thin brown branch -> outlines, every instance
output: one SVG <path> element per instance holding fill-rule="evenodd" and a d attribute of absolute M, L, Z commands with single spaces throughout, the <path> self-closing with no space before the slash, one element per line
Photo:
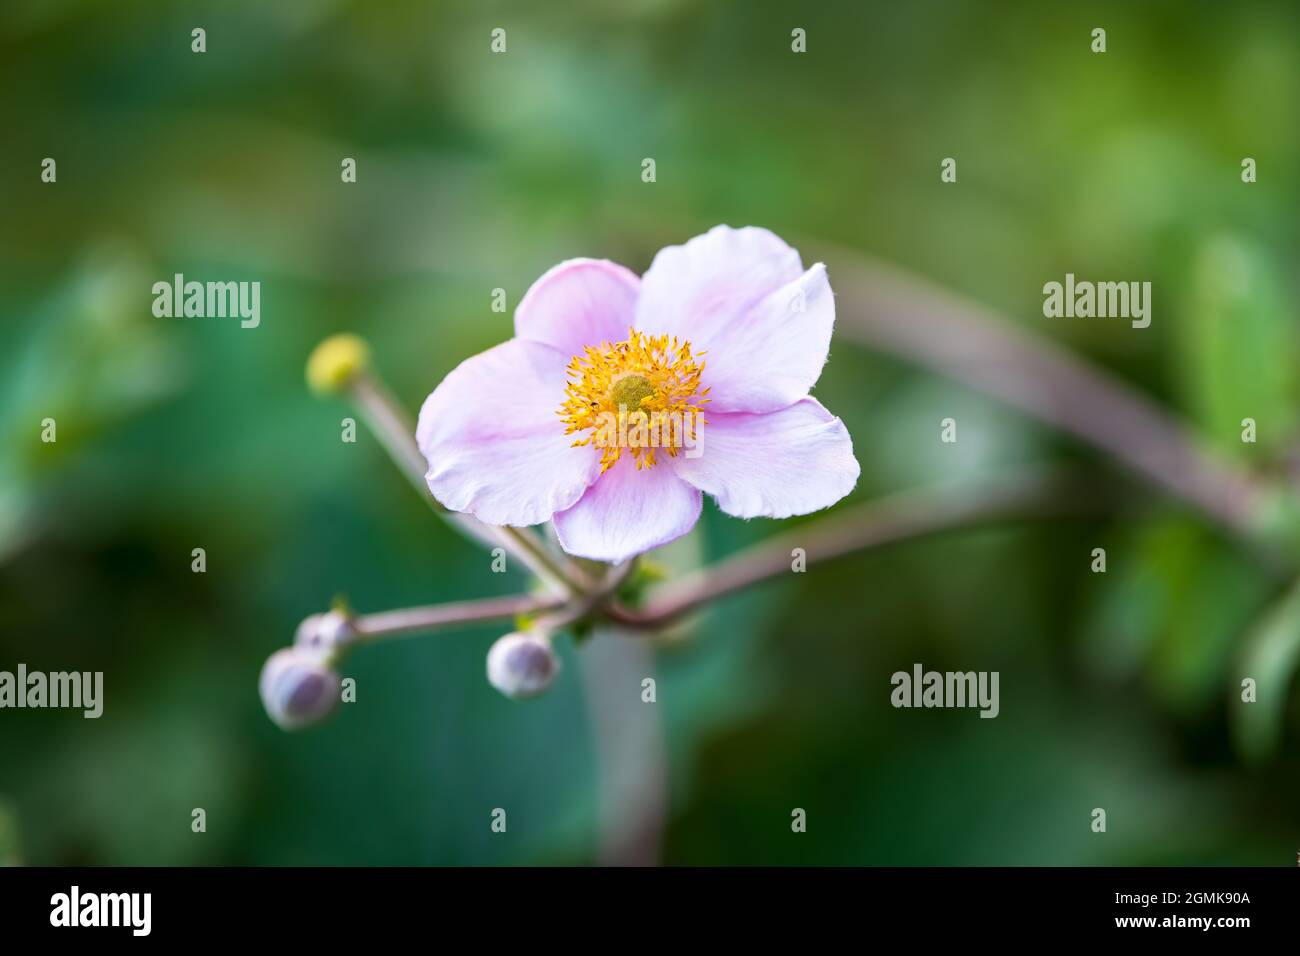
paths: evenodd
<path fill-rule="evenodd" d="M 957 487 L 949 486 L 906 492 L 849 508 L 772 537 L 706 568 L 701 568 L 655 590 L 639 612 L 611 605 L 605 614 L 626 628 L 656 630 L 712 601 L 769 579 L 791 574 L 794 549 L 803 549 L 808 566 L 868 549 L 945 530 L 1011 519 L 1093 510 L 1099 504 L 1094 488 L 1041 472 Z"/>
<path fill-rule="evenodd" d="M 557 598 L 540 598 L 529 594 L 508 596 L 393 610 L 354 617 L 351 623 L 358 634 L 360 643 L 368 643 L 376 639 L 420 633 L 459 625 L 515 618 L 521 615 L 542 613 L 559 607 L 563 602 Z"/>
<path fill-rule="evenodd" d="M 1029 335 L 992 311 L 958 297 L 922 279 L 842 249 L 831 257 L 838 304 L 838 331 L 846 337 L 919 364 L 999 398 L 1038 419 L 1102 449 L 1139 474 L 1176 495 L 1235 533 L 1250 535 L 1263 489 L 1250 474 L 1202 447 L 1184 425 L 1120 379 L 1049 342 Z"/>
<path fill-rule="evenodd" d="M 557 630 L 585 617 L 606 604 L 637 567 L 637 559 L 633 558 L 618 565 L 610 567 L 604 578 L 589 591 L 573 597 L 566 603 L 540 619 L 537 624 L 544 629 Z"/>

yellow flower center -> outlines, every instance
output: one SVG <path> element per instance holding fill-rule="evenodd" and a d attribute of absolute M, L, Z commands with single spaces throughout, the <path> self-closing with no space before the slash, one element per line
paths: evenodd
<path fill-rule="evenodd" d="M 567 398 L 557 413 L 566 426 L 565 434 L 584 433 L 573 446 L 590 445 L 601 450 L 602 473 L 615 465 L 626 447 L 634 455 L 638 468 L 654 466 L 656 447 L 674 457 L 682 447 L 695 447 L 698 425 L 706 424 L 699 407 L 707 403 L 708 388 L 700 390 L 700 379 L 704 366 L 692 352 L 690 343 L 666 336 L 649 336 L 631 329 L 627 341 L 585 348 L 584 354 L 574 357 L 568 367 Z"/>
<path fill-rule="evenodd" d="M 639 410 L 644 399 L 653 398 L 655 390 L 645 375 L 631 372 L 614 381 L 609 391 L 610 401 L 615 407 L 622 406 L 629 410 Z"/>

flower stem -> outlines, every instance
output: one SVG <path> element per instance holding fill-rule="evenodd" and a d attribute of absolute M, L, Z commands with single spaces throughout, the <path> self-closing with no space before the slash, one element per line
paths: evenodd
<path fill-rule="evenodd" d="M 382 639 L 420 633 L 463 624 L 514 618 L 524 614 L 535 614 L 553 609 L 561 605 L 561 600 L 556 598 L 541 598 L 530 595 L 509 596 L 393 610 L 355 617 L 350 621 L 358 634 L 358 644 L 367 644 Z"/>
<path fill-rule="evenodd" d="M 906 492 L 850 508 L 779 535 L 654 590 L 643 608 L 634 612 L 613 601 L 613 595 L 635 569 L 635 560 L 613 567 L 590 591 L 566 597 L 521 595 L 403 609 L 356 617 L 352 620 L 363 644 L 381 638 L 431 630 L 466 623 L 536 614 L 538 628 L 557 630 L 596 611 L 610 622 L 623 629 L 645 633 L 656 632 L 689 612 L 760 582 L 791 573 L 792 550 L 802 548 L 808 565 L 928 534 L 1010 519 L 1094 510 L 1105 504 L 1109 495 L 1099 495 L 1096 482 L 1069 481 L 1054 473 L 1038 470 L 957 488 L 949 486 Z"/>
<path fill-rule="evenodd" d="M 627 692 L 655 673 L 655 648 L 650 642 L 606 640 L 608 627 L 598 628 L 595 640 L 585 648 L 579 663 L 579 673 L 590 716 L 589 723 L 595 749 L 599 796 L 598 862 L 605 866 L 652 866 L 660 863 L 669 798 L 668 787 L 669 763 L 663 716 L 659 706 L 646 706 L 640 694 Z"/>
<path fill-rule="evenodd" d="M 576 596 L 566 604 L 559 606 L 550 614 L 545 615 L 537 622 L 539 627 L 550 630 L 558 629 L 577 621 L 605 605 L 636 568 L 638 558 L 634 558 L 616 566 L 610 567 L 604 578 L 589 589 L 586 593 Z"/>
<path fill-rule="evenodd" d="M 588 576 L 571 562 L 560 559 L 534 534 L 529 529 L 507 526 L 496 529 L 509 541 L 513 542 L 521 561 L 525 562 L 535 574 L 555 590 L 570 595 L 582 595 L 595 585 Z"/>

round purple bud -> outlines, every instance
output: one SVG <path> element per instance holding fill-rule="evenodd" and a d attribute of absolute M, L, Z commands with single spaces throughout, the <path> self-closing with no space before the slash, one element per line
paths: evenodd
<path fill-rule="evenodd" d="M 535 696 L 546 690 L 554 680 L 560 669 L 560 662 L 553 650 L 548 635 L 531 633 L 511 633 L 500 638 L 492 646 L 487 656 L 487 677 L 492 686 L 509 698 L 519 699 Z"/>
<path fill-rule="evenodd" d="M 296 730 L 318 723 L 330 715 L 339 704 L 341 684 L 339 675 L 322 661 L 319 655 L 300 647 L 280 649 L 268 659 L 262 670 L 259 685 L 260 694 L 268 714 L 275 723 L 285 730 Z"/>

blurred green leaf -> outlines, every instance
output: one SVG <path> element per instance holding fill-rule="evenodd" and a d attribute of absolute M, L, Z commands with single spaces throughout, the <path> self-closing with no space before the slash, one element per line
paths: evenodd
<path fill-rule="evenodd" d="M 1300 367 L 1296 315 L 1287 307 L 1280 277 L 1270 253 L 1256 242 L 1238 235 L 1221 234 L 1199 245 L 1189 275 L 1191 289 L 1181 323 L 1184 334 L 1179 336 L 1186 372 L 1184 384 L 1188 405 L 1215 447 L 1240 457 L 1258 457 L 1260 452 L 1270 452 L 1293 440 L 1298 411 L 1296 370 Z M 1242 442 L 1243 419 L 1248 417 L 1256 422 L 1257 444 Z"/>
<path fill-rule="evenodd" d="M 1149 522 L 1108 548 L 1107 573 L 1096 576 L 1100 592 L 1083 642 L 1089 670 L 1113 680 L 1129 680 L 1142 675 L 1164 705 L 1187 717 L 1201 712 L 1217 699 L 1222 677 L 1254 608 L 1264 601 L 1273 583 L 1213 532 L 1180 516 Z"/>
<path fill-rule="evenodd" d="M 1230 674 L 1230 712 L 1235 743 L 1239 752 L 1248 760 L 1260 762 L 1275 752 L 1283 736 L 1283 725 L 1290 688 L 1300 660 L 1300 582 L 1288 591 L 1263 615 L 1246 640 L 1238 669 Z M 1255 680 L 1256 701 L 1242 701 L 1243 689 L 1240 683 L 1247 678 Z"/>

